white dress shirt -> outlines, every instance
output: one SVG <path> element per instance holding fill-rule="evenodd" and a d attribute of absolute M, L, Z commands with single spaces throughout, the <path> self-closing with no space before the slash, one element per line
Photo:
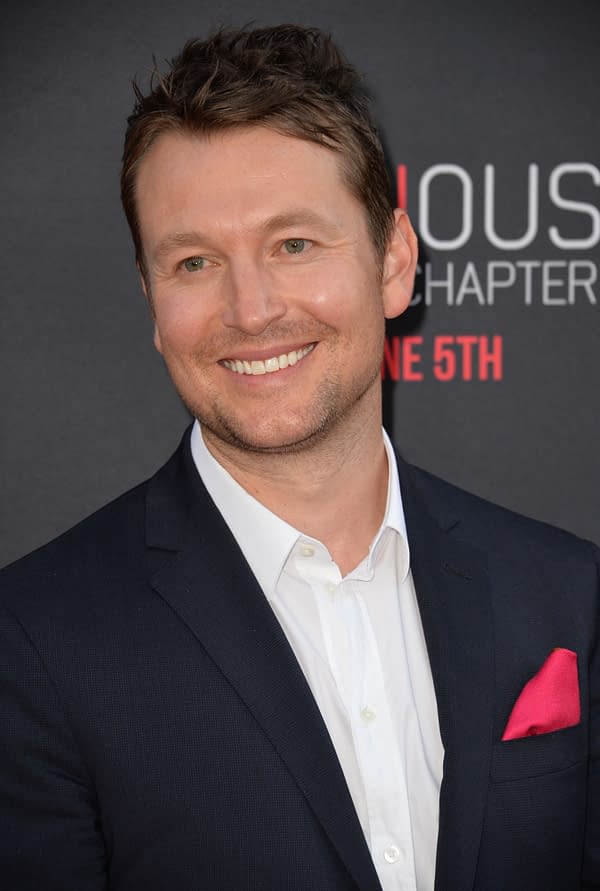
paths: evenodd
<path fill-rule="evenodd" d="M 410 568 L 408 544 L 395 456 L 384 431 L 389 474 L 385 517 L 365 559 L 344 578 L 324 545 L 289 525 L 246 492 L 208 452 L 197 421 L 192 432 L 191 446 L 194 462 L 208 491 L 226 521 L 285 632 L 321 712 L 336 751 L 376 869 L 384 891 L 433 891 L 443 754 L 433 682 Z"/>

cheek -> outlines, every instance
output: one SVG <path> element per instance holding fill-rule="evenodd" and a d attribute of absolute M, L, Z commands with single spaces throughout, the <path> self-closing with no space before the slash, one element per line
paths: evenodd
<path fill-rule="evenodd" d="M 365 275 L 361 269 L 346 269 L 341 272 L 333 273 L 319 282 L 317 287 L 313 287 L 310 292 L 310 301 L 314 312 L 321 321 L 341 331 L 345 329 L 354 330 L 357 326 L 361 327 L 376 323 L 376 327 L 384 327 L 383 303 L 381 291 L 373 277 Z"/>
<path fill-rule="evenodd" d="M 209 326 L 209 321 L 200 301 L 191 299 L 182 300 L 173 299 L 163 300 L 157 299 L 155 303 L 155 324 L 163 349 L 172 348 L 182 350 L 193 347 L 204 337 Z"/>

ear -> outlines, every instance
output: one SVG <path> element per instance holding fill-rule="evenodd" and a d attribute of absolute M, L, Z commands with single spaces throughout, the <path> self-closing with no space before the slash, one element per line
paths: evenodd
<path fill-rule="evenodd" d="M 156 316 L 151 292 L 147 280 L 146 274 L 139 262 L 136 265 L 139 273 L 142 290 L 146 299 L 151 316 L 154 321 L 154 332 L 153 339 L 154 345 L 158 352 L 162 354 L 161 341 L 156 322 Z"/>
<path fill-rule="evenodd" d="M 418 243 L 416 235 L 407 215 L 403 210 L 397 208 L 394 212 L 394 226 L 384 259 L 382 286 L 385 317 L 390 319 L 401 315 L 409 305 L 413 292 L 418 253 Z"/>

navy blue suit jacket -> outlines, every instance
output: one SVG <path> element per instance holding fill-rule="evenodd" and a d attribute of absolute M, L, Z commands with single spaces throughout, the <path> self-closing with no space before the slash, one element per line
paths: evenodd
<path fill-rule="evenodd" d="M 0 573 L 0 718 L 0 890 L 5 891 L 176 891 L 377 891 L 379 884 L 340 767 L 317 706 L 282 631 L 230 533 L 194 470 L 188 438 L 159 473 L 47 546 Z M 436 870 L 436 891 L 570 891 L 600 887 L 600 654 L 598 648 L 598 554 L 591 544 L 494 506 L 400 462 L 400 471 L 415 583 L 432 668 L 445 753 Z M 578 727 L 504 743 L 501 734 L 519 691 L 557 645 L 578 653 L 582 717 Z"/>

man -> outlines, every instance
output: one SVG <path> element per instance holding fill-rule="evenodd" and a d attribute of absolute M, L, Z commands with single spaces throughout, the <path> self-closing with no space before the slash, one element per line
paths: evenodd
<path fill-rule="evenodd" d="M 125 143 L 122 191 L 144 289 L 155 324 L 155 344 L 195 422 L 172 459 L 156 476 L 1 575 L 3 753 L 0 768 L 0 884 L 8 891 L 252 889 L 409 889 L 421 891 L 558 891 L 600 887 L 598 595 L 597 554 L 589 543 L 496 508 L 397 460 L 381 426 L 380 367 L 385 319 L 401 314 L 411 298 L 417 243 L 406 215 L 390 207 L 384 160 L 356 74 L 325 35 L 311 29 L 285 27 L 224 33 L 188 44 L 146 97 L 139 90 Z"/>

